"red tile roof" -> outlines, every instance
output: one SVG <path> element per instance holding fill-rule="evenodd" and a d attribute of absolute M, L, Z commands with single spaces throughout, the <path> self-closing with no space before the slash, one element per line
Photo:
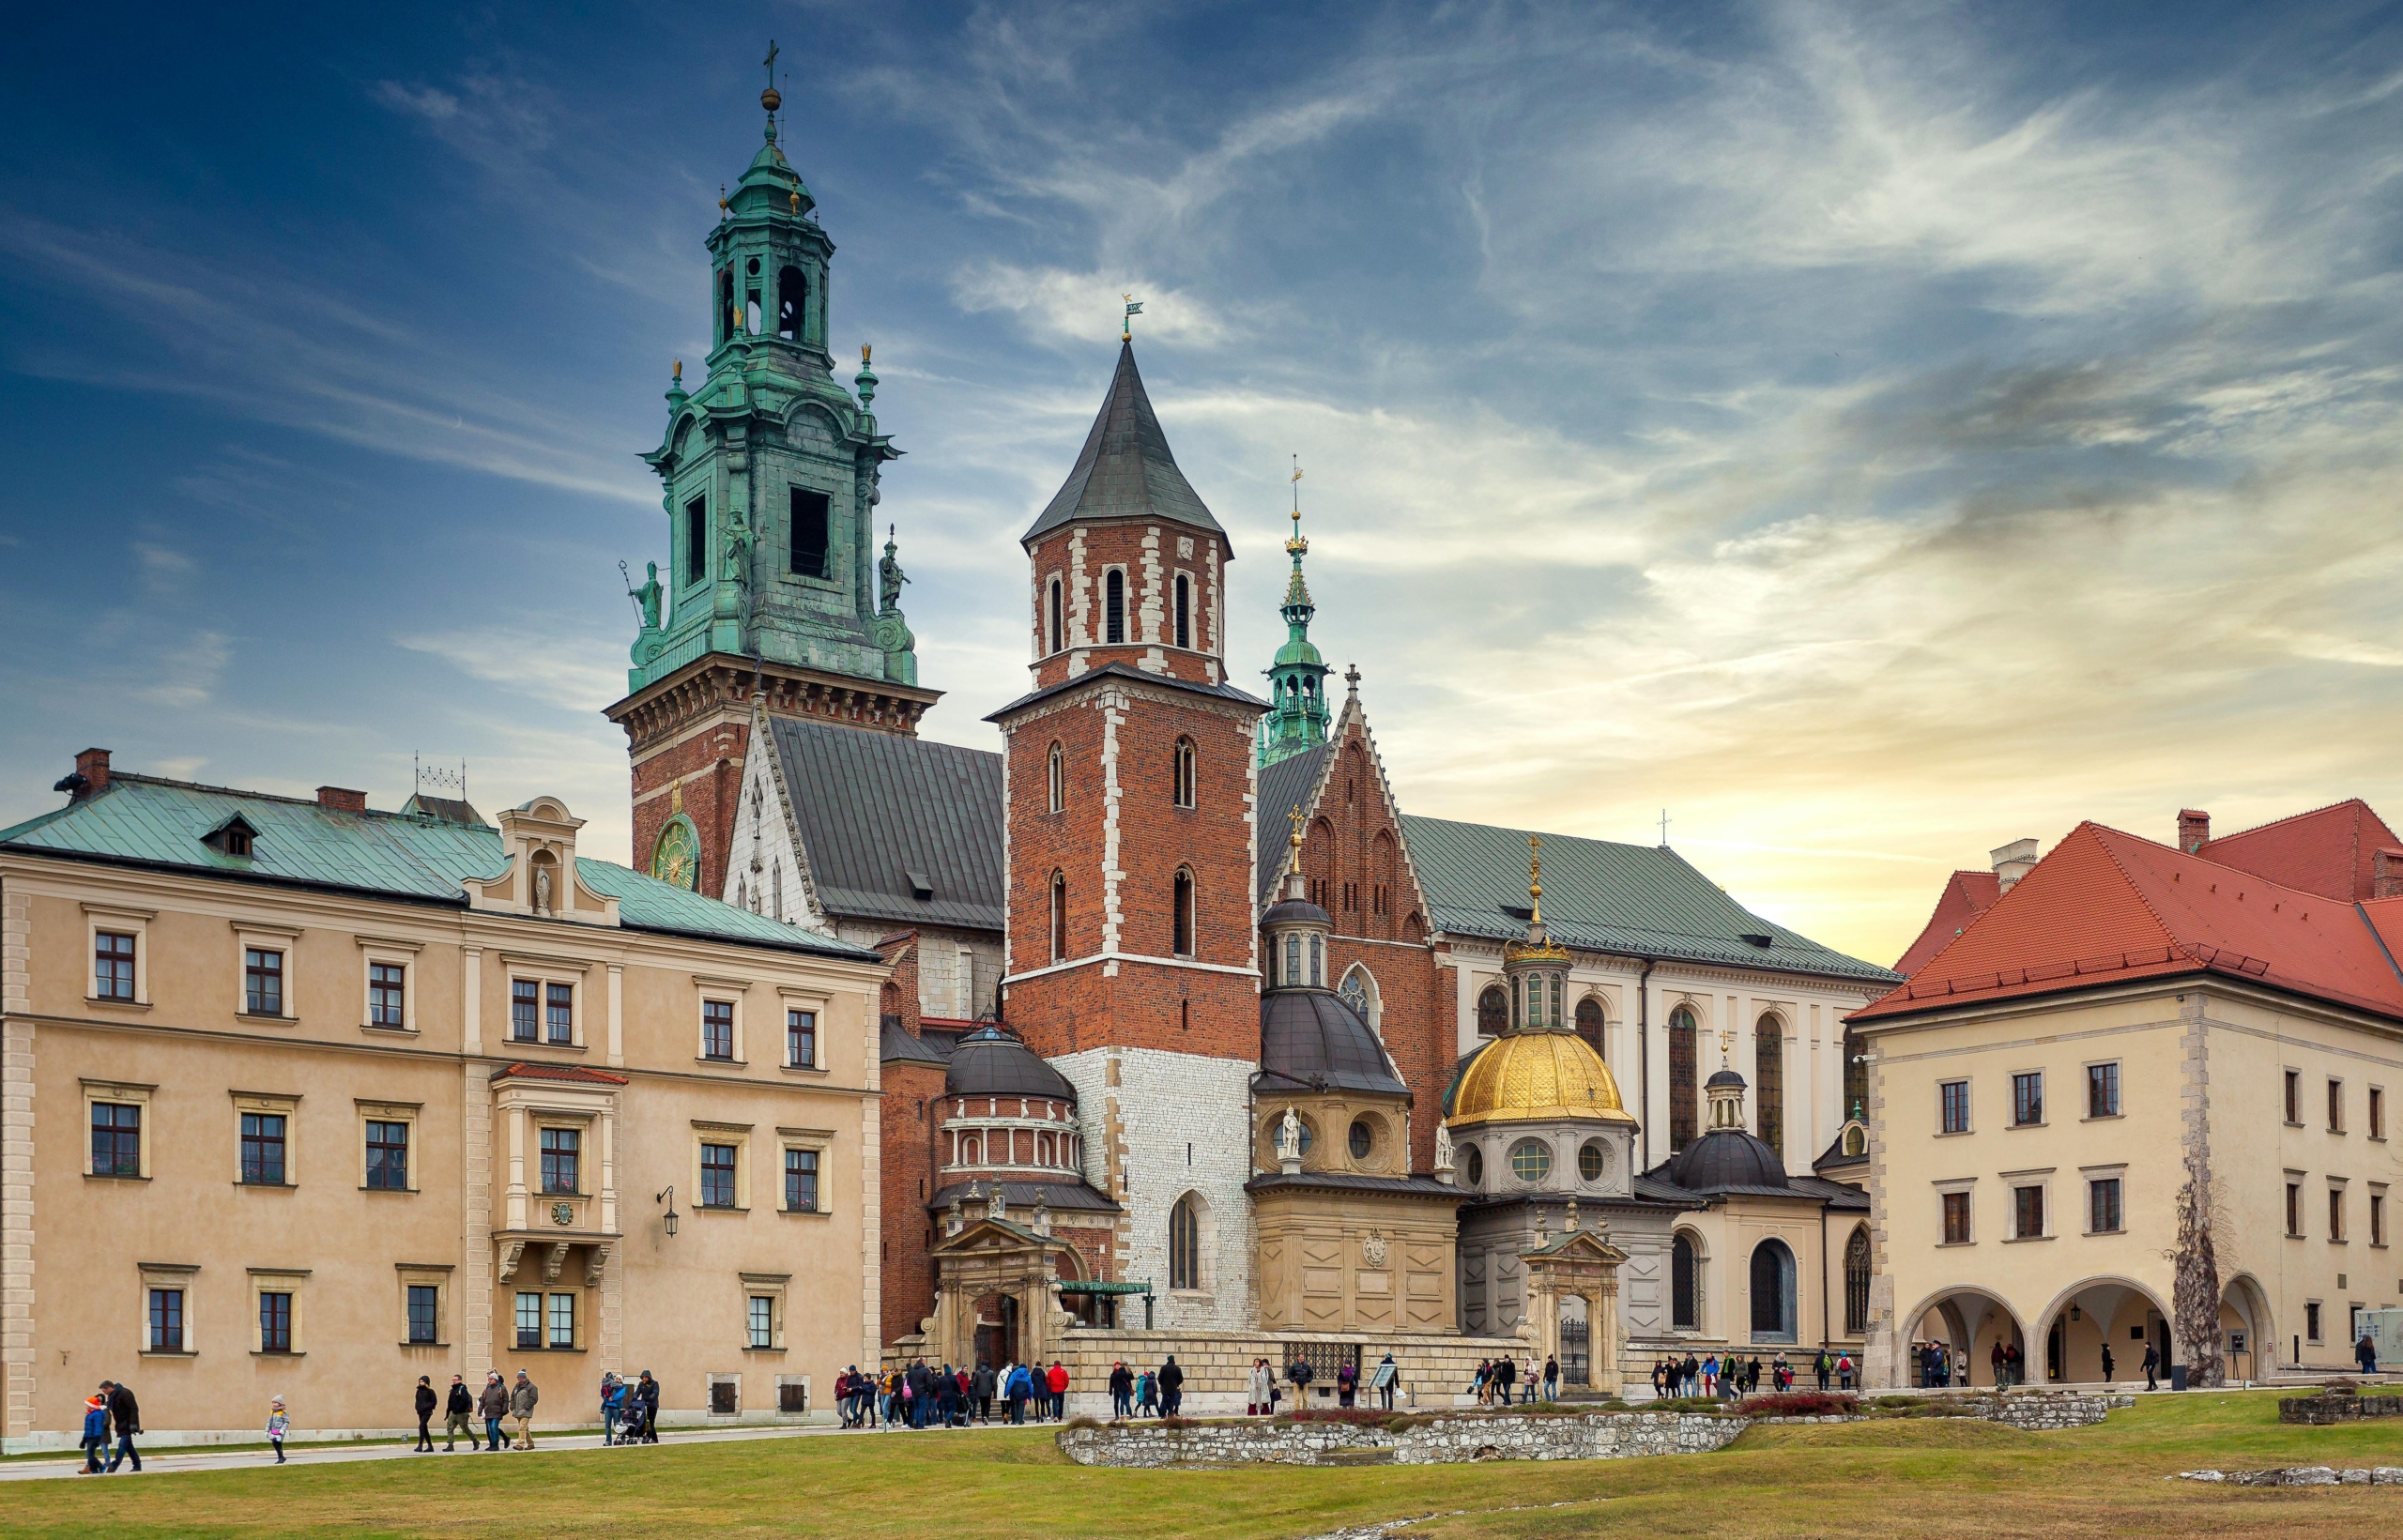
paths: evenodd
<path fill-rule="evenodd" d="M 1907 977 L 1915 973 L 2000 897 L 2000 877 L 1992 871 L 1957 870 L 1950 877 L 1924 928 L 1894 966 L 1894 970 Z"/>
<path fill-rule="evenodd" d="M 2349 800 L 2206 842 L 2197 853 L 2205 858 L 2308 892 L 2349 901 L 2371 899 L 2374 858 L 2378 850 L 2399 844 L 2395 831 L 2361 799 Z"/>
<path fill-rule="evenodd" d="M 522 1062 L 510 1063 L 489 1076 L 493 1082 L 513 1078 L 532 1079 L 572 1083 L 622 1087 L 631 1084 L 628 1076 L 581 1066 Z"/>
<path fill-rule="evenodd" d="M 2374 907 L 2283 885 L 2252 873 L 2089 822 L 2081 824 L 2009 892 L 1921 965 L 1908 982 L 1853 1015 L 1853 1020 L 1873 1020 L 1922 1012 L 1952 1003 L 2056 993 L 2149 977 L 2213 973 L 2246 978 L 2337 1004 L 2403 1020 L 2403 978 L 2387 950 L 2403 938 L 2403 905 L 2388 900 Z"/>

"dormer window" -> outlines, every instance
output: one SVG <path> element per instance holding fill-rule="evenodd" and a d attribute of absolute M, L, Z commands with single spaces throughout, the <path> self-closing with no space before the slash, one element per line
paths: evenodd
<path fill-rule="evenodd" d="M 236 815 L 203 837 L 203 843 L 222 854 L 246 859 L 253 856 L 256 831 L 241 816 Z"/>

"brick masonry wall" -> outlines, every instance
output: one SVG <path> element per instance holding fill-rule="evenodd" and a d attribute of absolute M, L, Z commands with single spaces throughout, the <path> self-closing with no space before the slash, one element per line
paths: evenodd
<path fill-rule="evenodd" d="M 880 1136 L 881 1218 L 881 1342 L 888 1347 L 899 1337 L 918 1331 L 921 1320 L 934 1313 L 934 1265 L 927 1246 L 930 1221 L 925 1205 L 934 1189 L 931 1133 L 935 1109 L 941 1099 L 944 1076 L 941 1067 L 898 1060 L 883 1064 Z"/>
<path fill-rule="evenodd" d="M 697 891 L 713 895 L 726 892 L 728 857 L 749 732 L 746 720 L 731 711 L 714 724 L 634 764 L 631 773 L 634 828 L 630 864 L 647 873 L 659 832 L 672 815 L 677 799 L 667 788 L 680 783 L 682 809 L 692 819 L 699 836 L 702 855 Z"/>
<path fill-rule="evenodd" d="M 1031 551 L 1031 655 L 1034 660 L 1031 689 L 1046 687 L 1112 662 L 1202 682 L 1222 680 L 1220 603 L 1222 544 L 1217 537 L 1175 524 L 1147 521 L 1137 523 L 1079 525 L 1053 532 Z M 1114 566 L 1126 573 L 1124 641 L 1114 647 L 1106 641 L 1106 572 Z M 1049 584 L 1056 577 L 1064 584 L 1064 635 L 1059 650 L 1046 652 Z M 1188 578 L 1190 613 L 1186 648 L 1174 646 L 1172 585 L 1179 573 Z"/>

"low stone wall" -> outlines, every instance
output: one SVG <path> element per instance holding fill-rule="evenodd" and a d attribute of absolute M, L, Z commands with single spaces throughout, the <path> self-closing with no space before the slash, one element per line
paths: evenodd
<path fill-rule="evenodd" d="M 2279 1422 L 2289 1425 L 2324 1426 L 2362 1419 L 2403 1415 L 2403 1395 L 2319 1395 L 2280 1398 Z"/>
<path fill-rule="evenodd" d="M 1157 1367 L 1172 1353 L 1185 1373 L 1185 1413 L 1191 1416 L 1232 1416 L 1245 1412 L 1252 1360 L 1264 1356 L 1274 1367 L 1284 1394 L 1280 1410 L 1295 1410 L 1294 1388 L 1281 1380 L 1295 1343 L 1358 1344 L 1364 1368 L 1373 1368 L 1386 1352 L 1392 1352 L 1400 1370 L 1396 1411 L 1448 1410 L 1466 1396 L 1479 1361 L 1508 1353 L 1524 1356 L 1527 1345 L 1519 1339 L 1431 1334 L 1212 1333 L 1082 1329 L 1064 1334 L 1057 1355 L 1070 1376 L 1069 1412 L 1107 1417 L 1111 1410 L 1107 1385 L 1112 1366 L 1122 1361 L 1137 1371 Z M 1318 1408 L 1337 1405 L 1333 1384 L 1322 1381 L 1309 1387 L 1309 1406 Z M 1359 1403 L 1370 1405 L 1377 1398 L 1364 1391 Z"/>
<path fill-rule="evenodd" d="M 2225 1471 L 2213 1469 L 2180 1471 L 2180 1479 L 2249 1487 L 2311 1487 L 2350 1485 L 2403 1485 L 2403 1468 L 2388 1467 L 2340 1469 L 2321 1466 L 2283 1468 L 2248 1471 Z"/>
<path fill-rule="evenodd" d="M 2070 1393 L 2038 1392 L 1981 1398 L 1979 1417 L 2026 1431 L 2053 1431 L 2089 1426 L 2103 1422 L 2108 1410 L 2134 1407 L 2136 1398 L 2132 1395 L 2091 1395 Z"/>

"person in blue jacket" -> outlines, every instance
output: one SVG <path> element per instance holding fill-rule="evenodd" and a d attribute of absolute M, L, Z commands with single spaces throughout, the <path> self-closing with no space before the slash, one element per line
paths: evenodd
<path fill-rule="evenodd" d="M 104 1395 L 95 1394 L 86 1399 L 81 1444 L 86 1452 L 87 1462 L 83 1473 L 102 1473 L 101 1454 L 109 1445 L 109 1414 Z"/>

